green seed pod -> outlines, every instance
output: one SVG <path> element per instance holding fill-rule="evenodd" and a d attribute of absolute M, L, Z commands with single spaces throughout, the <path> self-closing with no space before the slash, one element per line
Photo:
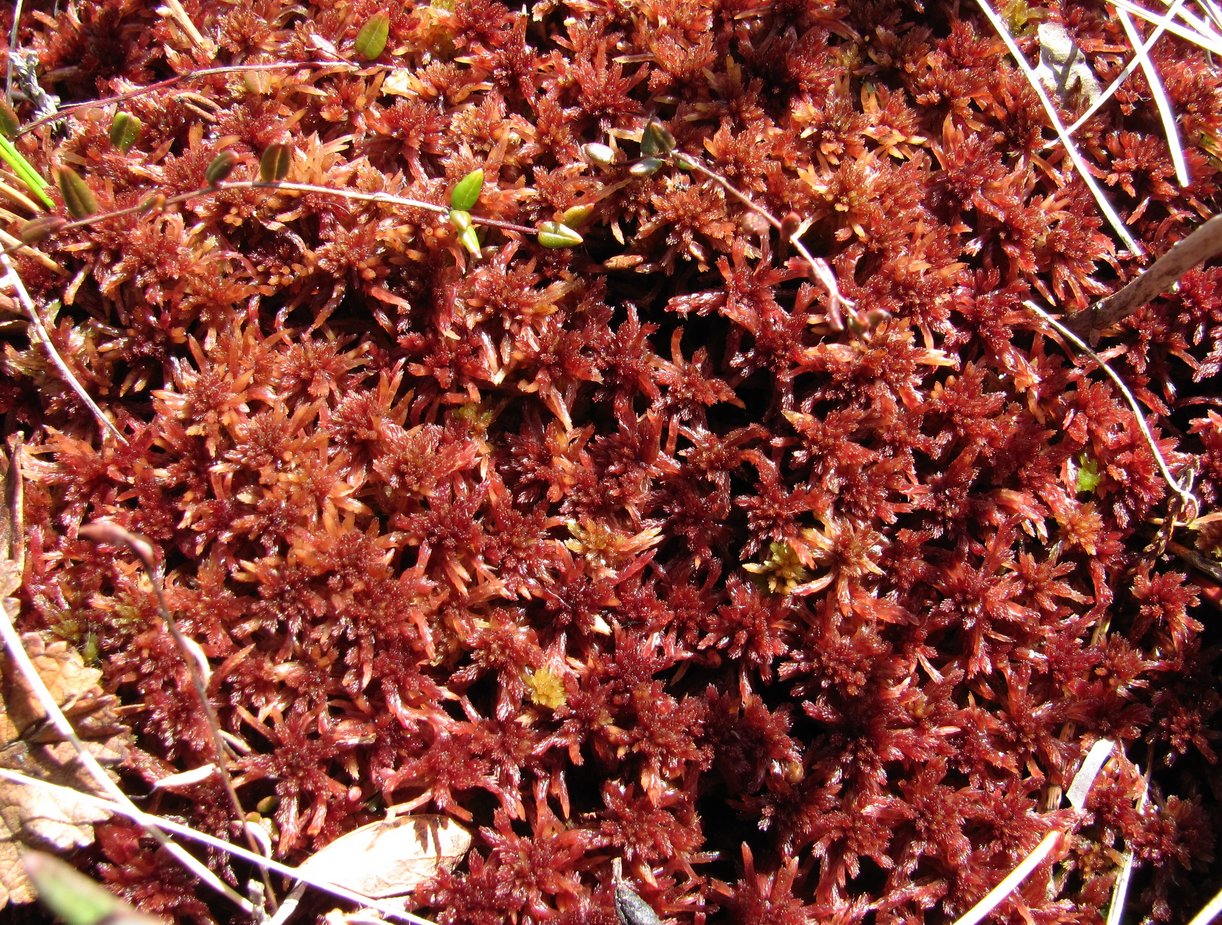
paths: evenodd
<path fill-rule="evenodd" d="M 237 162 L 237 158 L 231 150 L 225 149 L 218 153 L 208 166 L 205 172 L 205 177 L 210 186 L 219 186 L 231 173 Z"/>
<path fill-rule="evenodd" d="M 577 246 L 584 242 L 581 235 L 567 225 L 556 222 L 544 222 L 539 227 L 537 234 L 537 239 L 542 246 L 550 248 L 559 248 Z"/>
<path fill-rule="evenodd" d="M 20 130 L 20 121 L 12 108 L 0 97 L 0 132 L 4 137 L 12 139 L 16 137 Z"/>
<path fill-rule="evenodd" d="M 456 184 L 451 193 L 450 200 L 451 208 L 455 210 L 468 211 L 474 207 L 482 190 L 484 179 L 484 172 L 482 168 L 477 168 L 466 175 Z"/>
<path fill-rule="evenodd" d="M 38 218 L 25 222 L 21 227 L 19 235 L 21 240 L 24 244 L 31 245 L 39 243 L 62 228 L 67 222 L 63 217 L 52 215 Z"/>
<path fill-rule="evenodd" d="M 109 131 L 109 140 L 116 149 L 124 153 L 128 152 L 138 139 L 144 126 L 140 119 L 125 112 L 116 112 Z"/>
<path fill-rule="evenodd" d="M 288 144 L 271 144 L 264 152 L 260 160 L 259 176 L 261 181 L 265 183 L 275 183 L 285 179 L 288 174 L 291 161 L 291 154 Z"/>
<path fill-rule="evenodd" d="M 68 212 L 75 219 L 84 219 L 96 213 L 98 209 L 96 200 L 91 190 L 85 182 L 75 171 L 68 167 L 60 167 L 57 173 L 57 183 Z"/>
<path fill-rule="evenodd" d="M 676 141 L 672 133 L 656 119 L 651 119 L 643 131 L 641 145 L 641 153 L 647 157 L 658 155 L 667 155 L 675 148 Z"/>
<path fill-rule="evenodd" d="M 633 164 L 629 169 L 629 173 L 635 177 L 646 177 L 651 176 L 655 173 L 663 166 L 664 162 L 657 158 L 651 157 L 647 157 Z"/>
<path fill-rule="evenodd" d="M 589 203 L 572 206 L 563 213 L 561 221 L 565 226 L 574 227 L 584 224 L 592 216 L 594 209 L 594 205 Z"/>
<path fill-rule="evenodd" d="M 360 56 L 369 61 L 377 59 L 382 53 L 386 46 L 389 33 L 390 19 L 388 13 L 380 12 L 369 18 L 359 32 L 355 41 L 355 49 Z"/>

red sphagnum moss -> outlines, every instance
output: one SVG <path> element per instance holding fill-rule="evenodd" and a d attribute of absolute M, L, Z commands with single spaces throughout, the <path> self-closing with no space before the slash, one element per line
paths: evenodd
<path fill-rule="evenodd" d="M 150 539 L 163 559 L 169 607 L 212 662 L 211 694 L 226 730 L 250 745 L 234 769 L 241 798 L 270 816 L 277 856 L 293 863 L 396 803 L 451 815 L 476 832 L 469 857 L 419 892 L 420 912 L 442 923 L 613 923 L 613 858 L 660 917 L 679 923 L 945 922 L 968 909 L 1047 833 L 1071 821 L 1058 799 L 1094 738 L 1113 737 L 1128 759 L 1107 766 L 1078 829 L 1003 908 L 1007 921 L 1100 922 L 1125 849 L 1137 856 L 1130 918 L 1183 922 L 1217 886 L 1220 801 L 1217 583 L 1152 542 L 1173 498 L 1118 391 L 1090 364 L 1068 356 L 1021 303 L 1033 294 L 1074 313 L 1140 269 L 1114 239 L 999 39 L 968 4 L 768 0 L 543 0 L 526 9 L 487 0 L 392 4 L 387 47 L 370 63 L 352 45 L 382 3 L 186 0 L 203 45 L 155 3 L 93 0 L 25 10 L 17 35 L 62 103 L 84 102 L 215 64 L 269 64 L 268 69 L 184 79 L 120 103 L 144 128 L 127 152 L 107 140 L 114 105 L 75 110 L 58 136 L 46 125 L 18 141 L 37 168 L 72 165 L 106 211 L 201 188 L 220 151 L 237 156 L 231 181 L 252 180 L 268 145 L 288 144 L 290 181 L 436 203 L 476 167 L 485 172 L 475 215 L 533 227 L 583 205 L 581 246 L 553 251 L 516 232 L 481 226 L 482 256 L 468 254 L 455 223 L 426 210 L 246 184 L 56 234 L 13 258 L 68 363 L 128 441 L 100 431 L 20 324 L 7 324 L 0 410 L 26 443 L 27 556 L 20 622 L 94 650 L 136 733 L 129 786 L 213 760 L 183 661 L 160 621 L 150 585 L 127 552 L 77 538 L 81 525 L 104 518 Z M 1158 254 L 1219 208 L 1222 77 L 1200 49 L 1165 36 L 1153 54 L 1181 128 L 1191 185 L 1179 189 L 1140 70 L 1076 136 L 1133 235 Z M 1222 426 L 1215 381 L 1222 359 L 1222 268 L 1207 265 L 1120 326 L 1107 355 L 1134 389 L 1174 470 L 1194 470 L 1203 512 L 1222 498 Z M 233 912 L 205 906 L 137 831 L 119 822 L 100 832 L 95 872 L 147 908 L 201 923 Z M 1063 21 L 1104 83 L 1124 66 L 1126 36 L 1102 5 L 1007 5 L 1030 59 L 1038 21 Z M 634 168 L 648 119 L 785 224 L 785 237 L 700 171 Z M 793 256 L 793 233 L 829 264 L 868 330 L 837 330 L 824 291 Z M 235 838 L 218 785 L 203 783 L 154 807 Z M 1173 539 L 1217 565 L 1221 531 L 1210 521 Z"/>

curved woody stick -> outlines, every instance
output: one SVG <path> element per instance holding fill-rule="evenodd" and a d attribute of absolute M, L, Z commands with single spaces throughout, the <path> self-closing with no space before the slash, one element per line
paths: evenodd
<path fill-rule="evenodd" d="M 1158 295 L 1166 291 L 1186 272 L 1199 263 L 1222 254 L 1222 213 L 1211 218 L 1173 246 L 1140 275 L 1118 291 L 1096 303 L 1093 307 L 1067 320 L 1066 327 L 1093 345 L 1106 330 L 1133 313 Z"/>

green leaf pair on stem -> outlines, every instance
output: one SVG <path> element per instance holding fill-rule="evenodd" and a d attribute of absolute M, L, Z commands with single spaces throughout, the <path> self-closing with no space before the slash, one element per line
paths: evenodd
<path fill-rule="evenodd" d="M 582 237 L 572 226 L 587 221 L 594 209 L 585 203 L 568 209 L 559 221 L 544 222 L 535 228 L 475 217 L 470 212 L 478 203 L 484 182 L 484 170 L 478 167 L 463 177 L 451 191 L 449 208 L 406 198 L 328 189 L 300 183 L 286 183 L 286 188 L 312 192 L 327 192 L 354 199 L 391 201 L 442 212 L 458 233 L 460 243 L 474 257 L 480 256 L 482 246 L 477 225 L 484 224 L 535 236 L 542 246 L 550 248 L 572 247 L 582 243 Z M 56 170 L 56 181 L 69 215 L 78 222 L 103 219 L 92 191 L 83 178 L 70 167 L 64 166 Z M 285 183 L 291 167 L 292 153 L 290 145 L 279 143 L 267 146 L 260 158 L 258 184 L 273 185 Z M 206 169 L 203 176 L 212 190 L 219 189 L 238 163 L 238 158 L 231 150 L 221 150 Z M 129 149 L 138 138 L 141 127 L 138 119 L 117 116 L 110 131 L 112 144 L 123 150 Z M 61 218 L 28 221 L 20 232 L 24 244 L 35 244 L 68 224 Z M 165 206 L 164 196 L 150 198 L 150 207 Z M 208 188 L 175 197 L 175 201 L 206 193 Z"/>
<path fill-rule="evenodd" d="M 452 189 L 450 199 L 449 221 L 459 232 L 459 241 L 474 256 L 480 256 L 480 243 L 470 211 L 476 205 L 484 183 L 484 170 L 478 167 L 463 177 Z M 590 206 L 576 206 L 564 213 L 564 222 L 549 221 L 541 223 L 536 232 L 536 238 L 543 247 L 560 248 L 580 245 L 584 238 L 567 223 L 578 224 L 588 218 L 592 210 Z"/>
<path fill-rule="evenodd" d="M 459 241 L 473 256 L 478 257 L 482 251 L 478 235 L 473 223 L 470 211 L 477 203 L 484 181 L 484 171 L 480 167 L 463 177 L 451 191 L 448 218 L 451 224 L 459 233 Z"/>

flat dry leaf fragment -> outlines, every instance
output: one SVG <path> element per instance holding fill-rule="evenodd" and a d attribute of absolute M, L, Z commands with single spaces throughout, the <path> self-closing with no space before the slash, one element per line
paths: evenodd
<path fill-rule="evenodd" d="M 434 814 L 420 814 L 393 818 L 363 826 L 335 840 L 301 864 L 301 872 L 376 899 L 398 896 L 412 892 L 418 885 L 433 877 L 439 870 L 451 868 L 460 861 L 470 847 L 472 838 L 468 831 L 447 817 Z"/>
<path fill-rule="evenodd" d="M 0 908 L 9 902 L 29 902 L 35 898 L 21 861 L 22 845 L 60 853 L 94 843 L 93 823 L 107 819 L 107 814 L 88 803 L 35 787 L 0 781 Z M 19 673 L 11 656 L 5 655 L 0 682 L 4 710 L 0 714 L 0 766 L 83 792 L 98 792 L 72 744 L 59 739 L 25 678 Z M 42 679 L 99 762 L 114 764 L 124 756 L 124 728 L 113 713 L 114 698 L 104 694 L 98 685 L 101 672 L 85 666 L 79 653 L 63 641 L 47 642 L 38 634 L 24 634 L 22 640 Z"/>
<path fill-rule="evenodd" d="M 1092 70 L 1065 27 L 1055 23 L 1044 23 L 1037 28 L 1040 45 L 1040 62 L 1034 72 L 1047 92 L 1063 97 L 1067 94 L 1076 94 L 1088 105 L 1093 104 L 1102 92 L 1100 85 Z"/>

